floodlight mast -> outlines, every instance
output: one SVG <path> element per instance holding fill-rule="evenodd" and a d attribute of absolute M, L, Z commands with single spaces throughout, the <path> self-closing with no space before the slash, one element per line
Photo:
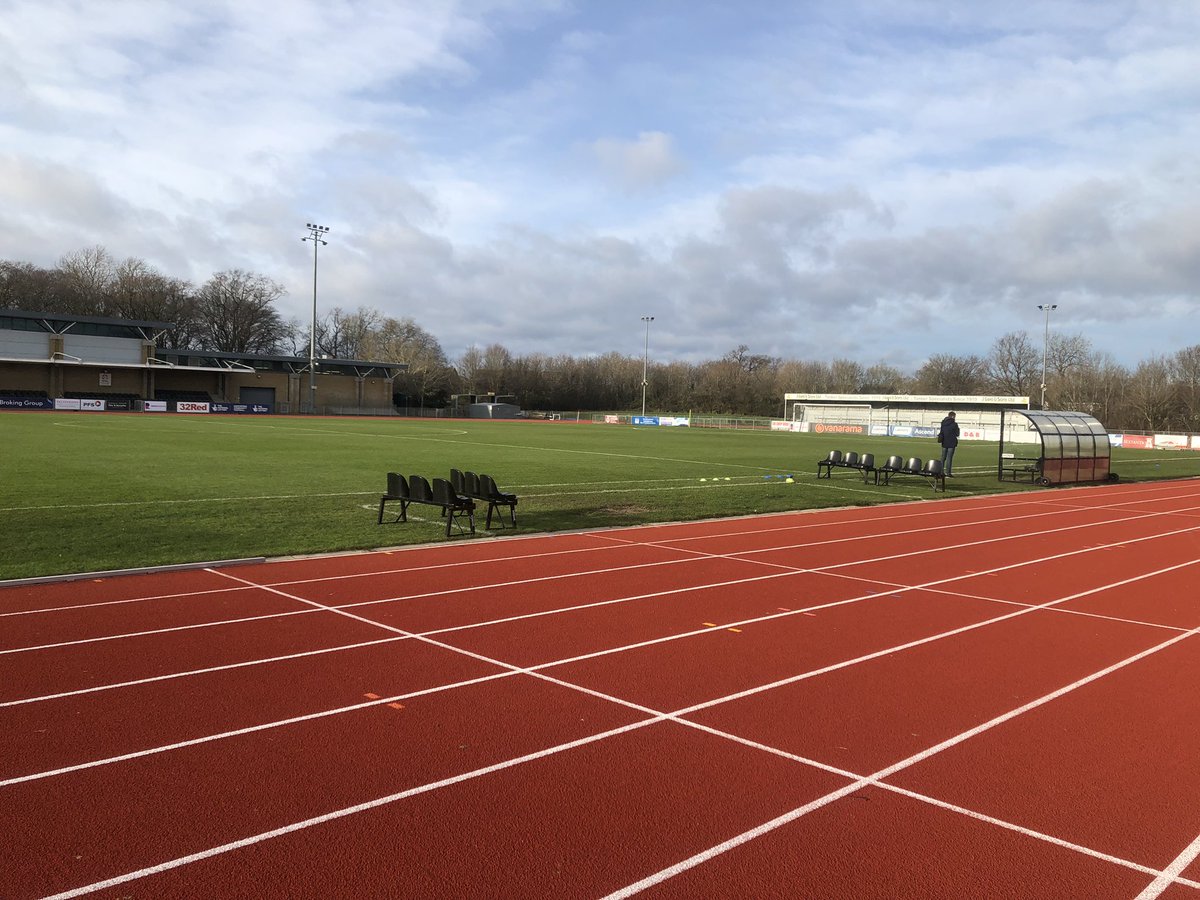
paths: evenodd
<path fill-rule="evenodd" d="M 313 291 L 312 314 L 310 326 L 310 352 L 309 356 L 310 388 L 310 413 L 316 415 L 315 329 L 317 314 L 317 289 L 318 249 L 319 245 L 328 245 L 324 237 L 330 231 L 328 227 L 311 223 L 306 223 L 306 227 L 309 231 L 309 235 L 302 238 L 302 241 L 312 241 L 314 253 L 313 276 Z"/>
<path fill-rule="evenodd" d="M 642 387 L 642 417 L 644 418 L 646 414 L 646 407 L 648 363 L 648 346 L 650 323 L 654 321 L 655 316 L 642 316 L 641 321 L 645 323 L 645 346 L 643 372 Z"/>
<path fill-rule="evenodd" d="M 1043 346 L 1042 373 L 1041 382 L 1041 409 L 1046 410 L 1047 370 L 1047 358 L 1049 327 L 1049 321 L 1050 311 L 1057 308 L 1057 304 L 1039 304 L 1038 308 L 1044 312 L 1045 316 L 1045 324 Z"/>

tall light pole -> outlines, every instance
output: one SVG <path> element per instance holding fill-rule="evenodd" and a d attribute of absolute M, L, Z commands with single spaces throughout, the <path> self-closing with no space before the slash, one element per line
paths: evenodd
<path fill-rule="evenodd" d="M 650 323 L 654 321 L 654 316 L 642 316 L 641 321 L 645 323 L 645 348 L 643 369 L 642 392 L 642 416 L 645 417 L 646 411 L 646 403 L 648 364 L 648 346 Z"/>
<path fill-rule="evenodd" d="M 1057 308 L 1057 304 L 1039 304 L 1038 308 L 1044 312 L 1045 316 L 1045 325 L 1043 347 L 1042 372 L 1041 383 L 1041 409 L 1046 410 L 1047 353 L 1049 329 L 1049 321 L 1050 311 Z"/>
<path fill-rule="evenodd" d="M 314 253 L 313 280 L 313 292 L 312 315 L 310 329 L 310 412 L 315 415 L 316 411 L 315 329 L 317 314 L 317 280 L 318 246 L 328 244 L 324 237 L 329 231 L 328 227 L 306 222 L 310 234 L 301 241 L 312 241 Z"/>

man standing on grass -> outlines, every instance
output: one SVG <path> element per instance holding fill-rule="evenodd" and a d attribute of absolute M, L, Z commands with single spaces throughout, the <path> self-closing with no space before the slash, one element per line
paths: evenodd
<path fill-rule="evenodd" d="M 942 448 L 941 458 L 945 477 L 953 477 L 952 468 L 954 453 L 957 446 L 960 430 L 956 420 L 956 415 L 954 411 L 950 411 L 942 421 L 937 439 Z"/>

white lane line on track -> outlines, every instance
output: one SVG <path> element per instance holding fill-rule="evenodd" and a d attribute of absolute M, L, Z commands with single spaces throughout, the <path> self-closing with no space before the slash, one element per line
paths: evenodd
<path fill-rule="evenodd" d="M 208 858 L 401 800 L 414 795 L 486 775 L 670 719 L 685 725 L 694 724 L 677 717 L 716 704 L 712 701 L 667 714 L 657 713 L 645 707 L 539 673 L 432 640 L 417 638 L 460 654 L 503 667 L 507 671 L 493 676 L 525 674 L 650 714 L 650 718 L 469 772 L 307 819 L 285 826 L 58 894 L 47 900 L 75 897 L 163 872 Z M 609 895 L 613 898 L 627 897 L 670 878 L 860 789 L 879 781 L 977 735 L 1200 632 L 1197 628 L 1168 640 L 961 733 L 838 789 Z M 401 630 L 379 623 L 371 623 L 395 633 Z M 1145 868 L 1126 861 L 1119 861 L 1143 872 Z M 1005 618 L 1024 614 L 1029 611 L 1020 611 Z M 313 603 L 295 596 L 298 602 Z M 235 580 L 236 576 L 220 573 Z"/>
<path fill-rule="evenodd" d="M 1158 897 L 1175 881 L 1183 881 L 1179 876 L 1200 854 L 1200 835 L 1193 842 L 1137 896 L 1136 900 L 1153 900 Z"/>

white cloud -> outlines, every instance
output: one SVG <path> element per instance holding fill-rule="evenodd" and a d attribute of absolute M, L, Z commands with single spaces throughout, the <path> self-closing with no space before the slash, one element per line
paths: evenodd
<path fill-rule="evenodd" d="M 608 138 L 598 139 L 589 148 L 604 174 L 626 189 L 634 190 L 657 186 L 681 173 L 685 164 L 676 154 L 671 136 L 660 132 L 641 132 L 635 141 L 624 141 Z"/>

